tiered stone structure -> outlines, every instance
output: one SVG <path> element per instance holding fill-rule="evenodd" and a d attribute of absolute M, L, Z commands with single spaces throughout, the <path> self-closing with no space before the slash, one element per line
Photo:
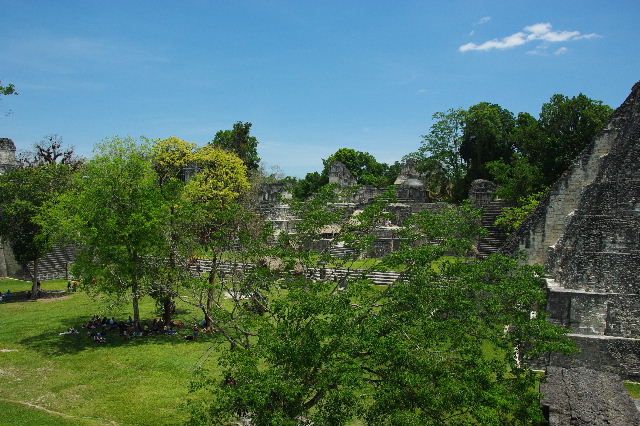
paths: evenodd
<path fill-rule="evenodd" d="M 482 210 L 481 225 L 489 232 L 477 241 L 477 251 L 479 257 L 484 258 L 499 251 L 506 238 L 504 231 L 495 225 L 495 221 L 507 205 L 505 201 L 495 197 L 494 194 L 498 187 L 495 183 L 487 180 L 477 179 L 472 182 L 469 192 L 469 197 L 473 206 Z"/>
<path fill-rule="evenodd" d="M 572 336 L 581 350 L 581 354 L 568 358 L 556 356 L 549 360 L 551 364 L 572 367 L 583 367 L 615 373 L 627 378 L 640 380 L 640 276 L 637 269 L 640 264 L 640 176 L 638 171 L 640 155 L 640 83 L 637 83 L 624 103 L 614 113 L 610 122 L 552 188 L 549 195 L 536 211 L 506 243 L 502 250 L 508 253 L 525 252 L 528 263 L 544 264 L 549 275 L 548 284 L 549 289 L 548 310 L 552 320 L 572 329 Z"/>
<path fill-rule="evenodd" d="M 0 277 L 14 276 L 20 273 L 22 269 L 16 261 L 14 257 L 13 252 L 9 244 L 5 241 L 0 240 Z M 0 174 L 3 174 L 8 171 L 17 167 L 16 154 L 16 148 L 14 142 L 8 138 L 0 138 Z"/>
<path fill-rule="evenodd" d="M 16 154 L 16 148 L 14 143 L 11 139 L 7 138 L 0 138 L 0 174 L 3 174 L 7 171 L 17 167 Z"/>
<path fill-rule="evenodd" d="M 400 239 L 397 232 L 407 218 L 412 214 L 425 210 L 440 209 L 447 204 L 439 202 L 430 202 L 427 192 L 413 163 L 409 162 L 403 166 L 402 171 L 395 182 L 395 188 L 398 195 L 398 202 L 389 204 L 388 211 L 394 217 L 387 223 L 378 227 L 374 230 L 377 238 L 371 253 L 362 253 L 361 256 L 381 256 L 395 250 L 400 247 Z M 276 232 L 293 232 L 296 219 L 289 210 L 288 205 L 282 202 L 282 198 L 291 198 L 285 186 L 275 184 L 263 186 L 260 197 L 261 201 L 261 210 L 266 218 L 274 223 Z M 386 190 L 362 184 L 348 199 L 342 199 L 340 205 L 346 209 L 349 214 L 356 215 L 377 197 L 383 196 Z M 329 182 L 344 187 L 350 187 L 357 186 L 357 182 L 345 165 L 336 161 L 329 166 Z M 316 242 L 316 249 L 326 249 L 334 256 L 344 256 L 348 254 L 353 254 L 353 249 L 334 243 L 332 233 L 328 233 Z"/>
<path fill-rule="evenodd" d="M 342 163 L 338 161 L 335 161 L 330 164 L 329 173 L 329 184 L 337 184 L 341 186 L 353 186 L 357 185 L 357 182 L 347 167 Z"/>

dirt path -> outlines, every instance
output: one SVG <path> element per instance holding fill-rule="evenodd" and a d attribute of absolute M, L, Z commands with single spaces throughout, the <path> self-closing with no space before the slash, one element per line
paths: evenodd
<path fill-rule="evenodd" d="M 100 418 L 92 417 L 88 417 L 74 416 L 59 412 L 48 409 L 28 402 L 18 401 L 4 398 L 0 398 L 0 401 L 18 404 L 39 410 L 40 410 L 49 414 L 57 415 L 63 417 L 73 419 L 80 419 L 78 420 L 86 419 L 90 419 L 95 420 L 100 422 L 104 422 L 103 425 L 120 426 L 117 422 L 110 420 Z"/>

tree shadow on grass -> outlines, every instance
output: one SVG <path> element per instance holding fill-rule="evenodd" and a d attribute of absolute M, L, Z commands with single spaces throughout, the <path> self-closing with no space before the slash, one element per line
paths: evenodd
<path fill-rule="evenodd" d="M 150 344 L 161 344 L 171 345 L 196 343 L 185 339 L 186 336 L 192 336 L 193 332 L 189 326 L 175 327 L 177 333 L 173 335 L 165 334 L 151 334 L 139 337 L 133 337 L 129 339 L 119 334 L 118 329 L 110 330 L 100 327 L 96 329 L 82 328 L 81 324 L 87 324 L 87 316 L 78 316 L 63 321 L 60 326 L 20 340 L 19 344 L 48 356 L 56 356 L 74 354 L 84 351 L 98 351 L 121 346 L 142 346 Z M 202 341 L 214 343 L 220 341 L 220 337 L 210 333 L 200 333 L 195 341 Z M 104 335 L 106 343 L 95 342 L 90 335 L 93 332 L 99 332 Z M 57 334 L 67 330 L 71 327 L 75 328 L 80 334 Z"/>

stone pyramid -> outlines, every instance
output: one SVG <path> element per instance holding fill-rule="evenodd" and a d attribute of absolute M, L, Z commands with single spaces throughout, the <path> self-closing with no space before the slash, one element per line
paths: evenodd
<path fill-rule="evenodd" d="M 523 250 L 529 263 L 545 264 L 549 291 L 548 310 L 552 320 L 572 329 L 572 336 L 582 351 L 580 355 L 569 358 L 559 356 L 549 360 L 551 364 L 572 367 L 579 366 L 616 373 L 631 379 L 640 379 L 640 82 L 635 84 L 630 95 L 614 113 L 606 128 L 601 132 L 552 188 L 548 196 L 536 211 L 507 241 L 501 251 L 512 254 Z"/>

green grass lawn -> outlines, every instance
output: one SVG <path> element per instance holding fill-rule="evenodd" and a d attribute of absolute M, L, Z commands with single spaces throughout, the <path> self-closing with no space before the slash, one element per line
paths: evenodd
<path fill-rule="evenodd" d="M 632 398 L 636 399 L 640 399 L 640 383 L 634 382 L 625 382 L 625 386 L 629 392 Z"/>
<path fill-rule="evenodd" d="M 7 302 L 0 302 L 0 425 L 86 425 L 114 423 L 121 425 L 174 425 L 183 423 L 187 415 L 180 408 L 187 397 L 188 384 L 193 377 L 194 368 L 205 359 L 214 357 L 219 343 L 213 336 L 206 336 L 194 342 L 184 340 L 183 336 L 159 335 L 126 340 L 115 333 L 108 335 L 106 344 L 94 343 L 87 335 L 87 330 L 79 327 L 95 314 L 126 320 L 130 314 L 131 306 L 110 307 L 107 302 L 92 299 L 81 291 L 61 298 Z M 8 288 L 13 292 L 28 290 L 31 283 L 13 280 L 0 280 L 0 289 L 4 294 Z M 177 319 L 189 324 L 202 316 L 179 304 Z M 151 319 L 158 316 L 153 300 L 145 299 L 141 304 L 142 319 Z M 66 289 L 66 281 L 49 281 L 43 283 L 43 289 Z M 71 326 L 82 332 L 78 335 L 57 335 Z M 25 404 L 48 409 L 52 413 Z"/>

